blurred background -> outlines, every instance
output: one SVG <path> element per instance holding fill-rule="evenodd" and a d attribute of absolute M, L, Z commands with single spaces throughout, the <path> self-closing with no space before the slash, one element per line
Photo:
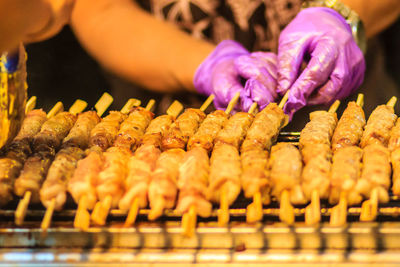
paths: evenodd
<path fill-rule="evenodd" d="M 121 79 L 104 69 L 84 51 L 75 38 L 70 28 L 66 26 L 62 32 L 53 38 L 43 42 L 27 45 L 28 59 L 27 63 L 28 77 L 28 96 L 36 95 L 38 99 L 38 106 L 48 110 L 59 100 L 63 101 L 67 109 L 75 99 L 80 98 L 87 101 L 91 108 L 105 90 L 115 97 L 112 109 L 120 109 L 129 96 L 139 98 L 145 104 L 151 97 L 161 102 L 161 96 L 139 88 L 135 85 Z M 379 104 L 385 103 L 391 96 L 400 94 L 400 19 L 396 23 L 378 36 L 368 41 L 368 51 L 366 56 L 367 64 L 367 70 L 364 83 L 358 91 L 365 93 L 365 110 L 367 116 Z M 185 94 L 168 96 L 162 100 L 167 102 L 173 99 L 178 99 L 184 103 L 201 103 L 204 97 Z M 294 120 L 305 122 L 309 119 L 302 118 L 311 110 L 307 109 L 295 115 Z M 398 103 L 396 110 L 398 115 L 400 110 Z M 157 102 L 161 106 L 166 106 L 166 103 Z M 354 100 L 356 95 L 348 99 Z M 161 108 L 155 112 L 162 112 Z"/>

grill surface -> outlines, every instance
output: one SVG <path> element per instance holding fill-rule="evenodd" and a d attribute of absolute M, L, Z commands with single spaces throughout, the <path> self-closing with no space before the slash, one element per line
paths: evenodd
<path fill-rule="evenodd" d="M 390 202 L 380 206 L 377 221 L 372 223 L 359 222 L 360 206 L 348 208 L 348 224 L 342 227 L 333 227 L 328 225 L 331 208 L 327 203 L 321 203 L 322 223 L 316 226 L 305 226 L 304 221 L 304 206 L 295 207 L 296 223 L 291 227 L 279 222 L 279 206 L 276 202 L 264 207 L 264 217 L 262 223 L 250 224 L 246 223 L 246 206 L 251 202 L 242 196 L 229 209 L 231 221 L 228 227 L 217 227 L 217 206 L 210 218 L 200 219 L 193 238 L 183 237 L 180 225 L 181 216 L 170 210 L 156 222 L 147 222 L 148 209 L 141 209 L 135 227 L 123 228 L 126 213 L 119 210 L 111 210 L 106 227 L 91 227 L 88 231 L 83 232 L 73 228 L 73 221 L 76 207 L 71 198 L 64 210 L 54 213 L 51 226 L 45 234 L 39 227 L 45 211 L 41 205 L 30 205 L 23 227 L 16 227 L 13 222 L 17 200 L 0 211 L 0 262 L 5 264 L 22 263 L 77 263 L 81 264 L 117 262 L 124 263 L 149 263 L 154 262 L 175 263 L 226 263 L 230 262 L 241 263 L 261 263 L 266 262 L 281 263 L 300 262 L 305 261 L 311 263 L 364 263 L 368 262 L 399 263 L 400 243 L 400 201 L 392 195 Z M 299 133 L 291 133 L 283 132 L 278 141 L 298 144 Z"/>

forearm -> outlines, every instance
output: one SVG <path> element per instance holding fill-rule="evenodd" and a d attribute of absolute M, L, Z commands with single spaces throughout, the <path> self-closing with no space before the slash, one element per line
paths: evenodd
<path fill-rule="evenodd" d="M 214 46 L 204 41 L 197 40 L 169 24 L 158 20 L 154 17 L 141 9 L 129 0 L 78 0 L 72 14 L 71 22 L 74 32 L 83 45 L 103 66 L 132 81 L 153 90 L 164 92 L 170 92 L 185 88 L 189 90 L 194 90 L 193 77 L 196 69 L 212 50 Z"/>
<path fill-rule="evenodd" d="M 0 43 L 0 53 L 9 50 L 15 49 L 18 45 L 28 34 L 37 32 L 45 26 L 50 18 L 50 11 L 48 4 L 41 0 L 0 0 L 0 18 L 2 18 L 0 25 Z"/>
<path fill-rule="evenodd" d="M 386 28 L 390 25 L 399 17 L 400 13 L 400 7 L 399 0 L 342 0 L 342 2 L 358 13 L 365 26 L 366 32 L 367 37 L 371 37 L 377 34 Z"/>

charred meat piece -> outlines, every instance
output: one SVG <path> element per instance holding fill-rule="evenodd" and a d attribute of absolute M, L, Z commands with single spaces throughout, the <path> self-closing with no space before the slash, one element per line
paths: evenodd
<path fill-rule="evenodd" d="M 186 153 L 185 157 L 183 159 L 179 169 L 179 178 L 177 184 L 179 191 L 179 196 L 177 206 L 176 208 L 178 212 L 182 214 L 189 211 L 191 206 L 195 206 L 198 214 L 203 217 L 208 217 L 211 215 L 212 207 L 211 203 L 206 198 L 206 193 L 209 182 L 209 168 L 210 168 L 207 150 L 201 147 L 195 147 Z"/>
<path fill-rule="evenodd" d="M 394 125 L 397 117 L 394 113 L 394 108 L 386 105 L 380 105 L 372 112 L 368 120 L 364 131 L 361 139 L 360 146 L 363 148 L 367 146 L 373 144 L 380 144 L 387 147 L 389 140 L 390 136 L 390 132 Z"/>
<path fill-rule="evenodd" d="M 371 144 L 364 147 L 362 162 L 363 162 L 361 176 L 355 188 L 357 192 L 367 198 L 369 198 L 372 190 L 377 187 L 378 191 L 378 198 L 380 203 L 385 203 L 389 201 L 389 197 L 388 190 L 390 186 L 391 180 L 391 174 L 390 155 L 389 151 L 386 147 L 381 144 Z"/>
<path fill-rule="evenodd" d="M 98 179 L 96 185 L 96 191 L 99 201 L 104 200 L 109 194 L 112 198 L 112 207 L 115 208 L 119 205 L 118 204 L 124 193 L 124 185 L 126 177 L 128 173 L 128 165 L 129 159 L 132 154 L 130 150 L 125 148 L 115 147 L 110 147 L 107 151 L 103 153 L 104 160 L 104 164 L 102 170 L 98 175 Z"/>
<path fill-rule="evenodd" d="M 85 195 L 87 196 L 87 206 L 89 210 L 93 209 L 97 201 L 96 189 L 95 187 L 97 183 L 99 174 L 102 168 L 103 163 L 104 159 L 101 150 L 97 151 L 94 149 L 90 150 L 88 156 L 82 159 L 77 162 L 77 167 L 75 170 L 73 175 L 68 182 L 68 191 L 71 195 L 76 203 L 79 203 L 80 198 Z"/>
<path fill-rule="evenodd" d="M 205 149 L 209 153 L 212 151 L 214 140 L 219 132 L 224 126 L 228 119 L 228 115 L 224 111 L 220 110 L 217 110 L 207 115 L 208 116 L 204 120 L 200 126 L 197 132 L 189 139 L 188 144 L 188 150 L 189 150 L 195 147 L 201 147 Z"/>
<path fill-rule="evenodd" d="M 76 116 L 68 112 L 62 112 L 44 122 L 39 133 L 34 136 L 33 141 L 33 148 L 35 152 L 41 151 L 45 151 L 56 150 L 60 147 L 62 141 L 67 135 L 73 126 L 76 120 Z"/>
<path fill-rule="evenodd" d="M 206 116 L 203 112 L 198 109 L 188 108 L 185 112 L 178 117 L 172 124 L 168 132 L 163 136 L 162 141 L 162 149 L 165 150 L 174 148 L 185 149 L 187 143 L 190 137 L 194 135 L 203 120 Z"/>
<path fill-rule="evenodd" d="M 141 107 L 135 107 L 129 114 L 128 118 L 123 121 L 120 127 L 118 134 L 114 143 L 114 146 L 119 147 L 123 147 L 134 150 L 137 148 L 141 139 L 144 134 L 147 127 L 152 119 L 154 115 L 153 113 Z"/>
<path fill-rule="evenodd" d="M 111 111 L 109 115 L 102 119 L 102 121 L 95 126 L 92 130 L 90 134 L 89 146 L 99 146 L 104 152 L 108 148 L 113 145 L 115 139 L 118 133 L 120 125 L 126 118 L 126 115 L 120 112 L 116 111 Z"/>
<path fill-rule="evenodd" d="M 67 186 L 68 182 L 73 175 L 79 160 L 85 157 L 85 152 L 78 147 L 68 147 L 60 150 L 57 154 L 48 171 L 46 179 L 43 184 L 40 190 L 40 199 L 42 203 L 47 208 L 53 198 L 56 198 L 55 210 L 61 210 L 66 201 L 67 197 Z"/>
<path fill-rule="evenodd" d="M 333 152 L 341 148 L 349 146 L 357 146 L 361 139 L 366 121 L 363 109 L 353 101 L 348 103 L 348 105 L 338 122 L 332 138 L 332 148 Z"/>
<path fill-rule="evenodd" d="M 77 121 L 75 123 L 73 127 L 67 136 L 63 141 L 62 147 L 72 147 L 70 146 L 78 147 L 82 149 L 86 149 L 88 147 L 89 143 L 90 134 L 93 128 L 99 123 L 101 119 L 95 111 L 88 111 L 78 115 Z"/>
<path fill-rule="evenodd" d="M 294 145 L 287 143 L 277 143 L 276 145 L 272 146 L 271 151 L 270 158 L 268 166 L 269 166 L 270 180 L 272 184 L 272 195 L 279 199 L 280 199 L 282 192 L 285 190 L 289 191 L 290 195 L 290 199 L 293 204 L 304 204 L 306 201 L 301 188 L 301 182 L 302 162 L 301 155 L 299 151 Z"/>
<path fill-rule="evenodd" d="M 150 207 L 154 207 L 154 206 L 161 197 L 165 202 L 164 208 L 172 208 L 174 207 L 177 195 L 177 182 L 179 175 L 179 168 L 181 164 L 183 158 L 185 154 L 185 151 L 181 149 L 172 149 L 162 152 L 157 161 L 155 170 L 152 174 L 150 183 L 149 187 L 148 198 L 149 196 Z"/>
<path fill-rule="evenodd" d="M 342 192 L 346 192 L 348 203 L 350 205 L 355 205 L 361 203 L 363 197 L 354 189 L 359 179 L 361 172 L 361 162 L 363 151 L 359 147 L 355 146 L 346 146 L 339 149 L 334 153 L 331 171 L 331 190 L 329 198 L 329 202 L 332 204 L 337 204 L 339 201 L 341 191 Z"/>
<path fill-rule="evenodd" d="M 119 202 L 119 208 L 123 210 L 128 210 L 132 204 L 134 199 L 137 198 L 139 199 L 139 206 L 142 208 L 146 207 L 148 203 L 148 199 L 147 195 L 152 173 L 156 166 L 157 159 L 160 157 L 161 151 L 153 145 L 141 145 L 136 151 L 134 156 L 130 157 L 128 164 L 128 173 L 124 184 L 125 192 L 123 196 Z"/>
<path fill-rule="evenodd" d="M 141 140 L 141 145 L 153 145 L 158 148 L 161 148 L 161 144 L 162 136 L 167 132 L 168 132 L 171 125 L 174 120 L 172 116 L 168 115 L 162 115 L 153 119 L 150 123 L 146 130 L 146 131 Z"/>
<path fill-rule="evenodd" d="M 227 144 L 231 145 L 237 149 L 239 149 L 242 143 L 246 136 L 247 131 L 252 123 L 254 116 L 251 114 L 243 112 L 238 112 L 229 118 L 224 127 L 218 134 L 215 140 L 215 145 L 220 144 Z"/>
<path fill-rule="evenodd" d="M 234 202 L 241 191 L 241 184 L 240 180 L 241 172 L 241 163 L 239 154 L 238 149 L 231 145 L 222 143 L 215 144 L 210 161 L 210 173 L 209 180 L 210 182 L 207 194 L 207 198 L 213 202 L 218 203 L 220 202 L 221 194 L 221 190 L 224 185 L 227 189 L 227 199 L 230 206 Z"/>

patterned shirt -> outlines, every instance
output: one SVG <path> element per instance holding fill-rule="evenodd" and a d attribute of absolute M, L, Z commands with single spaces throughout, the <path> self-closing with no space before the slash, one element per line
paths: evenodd
<path fill-rule="evenodd" d="M 300 9 L 302 0 L 137 0 L 140 6 L 154 14 L 157 18 L 171 22 L 177 25 L 182 29 L 195 37 L 208 40 L 216 44 L 223 40 L 228 39 L 236 40 L 248 49 L 252 51 L 262 50 L 267 51 L 276 51 L 280 31 L 290 22 Z"/>

